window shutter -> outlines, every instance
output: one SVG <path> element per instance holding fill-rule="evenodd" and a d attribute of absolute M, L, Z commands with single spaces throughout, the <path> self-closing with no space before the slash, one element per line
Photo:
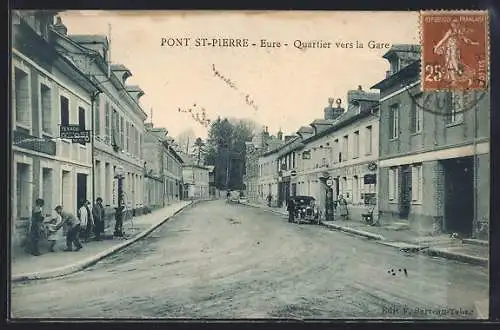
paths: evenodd
<path fill-rule="evenodd" d="M 410 121 L 410 130 L 413 134 L 414 133 L 417 131 L 417 113 L 418 109 L 416 104 L 414 102 L 411 106 Z"/>
<path fill-rule="evenodd" d="M 394 171 L 393 169 L 389 169 L 389 199 L 392 200 L 394 199 L 394 188 L 395 182 Z"/>
<path fill-rule="evenodd" d="M 413 166 L 412 169 L 412 185 L 411 183 L 412 191 L 412 201 L 417 201 L 418 199 L 418 192 L 419 188 L 418 183 L 418 169 L 420 169 L 416 166 Z"/>
<path fill-rule="evenodd" d="M 390 107 L 389 112 L 389 130 L 390 138 L 394 138 L 394 107 Z"/>

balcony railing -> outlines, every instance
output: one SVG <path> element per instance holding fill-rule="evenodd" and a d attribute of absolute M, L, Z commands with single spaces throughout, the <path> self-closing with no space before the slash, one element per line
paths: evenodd
<path fill-rule="evenodd" d="M 55 141 L 44 138 L 40 138 L 18 130 L 13 130 L 13 145 L 22 148 L 42 153 L 54 156 L 56 155 L 56 145 Z"/>

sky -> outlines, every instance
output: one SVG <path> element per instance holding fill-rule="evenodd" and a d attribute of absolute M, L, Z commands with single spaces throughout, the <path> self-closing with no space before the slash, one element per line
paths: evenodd
<path fill-rule="evenodd" d="M 299 127 L 323 117 L 323 110 L 328 104 L 328 97 L 340 98 L 345 105 L 347 91 L 361 86 L 365 91 L 384 78 L 389 63 L 381 57 L 389 49 L 370 49 L 367 42 L 372 41 L 391 45 L 401 43 L 419 44 L 418 12 L 286 12 L 158 11 L 68 11 L 60 14 L 69 34 L 108 35 L 111 25 L 111 61 L 129 68 L 133 75 L 126 83 L 140 86 L 146 93 L 141 99 L 141 105 L 156 127 L 165 127 L 173 138 L 191 127 L 199 137 L 206 137 L 208 129 L 193 120 L 189 114 L 178 110 L 206 108 L 207 118 L 228 117 L 251 118 L 261 126 L 268 126 L 270 133 L 274 134 L 281 129 L 285 135 L 295 133 Z M 248 39 L 249 44 L 256 43 L 256 47 L 194 47 L 195 38 L 219 38 Z M 303 42 L 319 40 L 331 43 L 330 48 L 300 49 L 293 46 L 297 39 Z M 189 46 L 161 46 L 162 38 L 191 38 Z M 262 39 L 281 42 L 281 47 L 259 47 Z M 354 43 L 353 48 L 342 48 L 340 43 Z M 356 41 L 363 44 L 364 48 L 356 48 Z M 230 79 L 230 84 L 221 78 Z M 215 68 L 220 75 L 213 74 Z"/>

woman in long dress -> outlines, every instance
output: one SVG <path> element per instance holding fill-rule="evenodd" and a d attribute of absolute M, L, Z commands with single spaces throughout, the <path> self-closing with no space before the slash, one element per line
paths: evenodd
<path fill-rule="evenodd" d="M 348 220 L 348 213 L 347 202 L 344 198 L 343 195 L 339 195 L 337 204 L 337 208 L 342 219 L 343 220 Z"/>

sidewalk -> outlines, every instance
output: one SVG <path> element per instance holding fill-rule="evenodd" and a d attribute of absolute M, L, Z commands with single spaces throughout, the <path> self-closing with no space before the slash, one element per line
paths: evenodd
<path fill-rule="evenodd" d="M 92 265 L 106 257 L 122 249 L 147 235 L 166 221 L 186 207 L 195 203 L 192 201 L 179 201 L 164 208 L 153 211 L 152 213 L 135 217 L 124 222 L 123 229 L 127 238 L 113 238 L 114 227 L 106 228 L 103 240 L 98 242 L 92 241 L 83 244 L 83 248 L 77 252 L 63 252 L 65 245 L 64 241 L 58 242 L 56 248 L 56 252 L 46 252 L 46 249 L 40 250 L 43 254 L 37 257 L 27 254 L 18 257 L 11 262 L 11 279 L 13 282 L 38 279 L 46 279 L 70 274 L 79 271 Z"/>
<path fill-rule="evenodd" d="M 447 234 L 435 236 L 423 236 L 419 233 L 401 224 L 394 223 L 389 225 L 375 226 L 371 226 L 360 221 L 352 220 L 344 221 L 338 220 L 336 221 L 322 221 L 322 225 L 339 231 L 373 240 L 378 244 L 389 246 L 400 249 L 404 252 L 417 252 L 424 253 L 430 256 L 440 257 L 488 267 L 489 259 L 489 245 L 487 241 L 468 239 L 461 240 L 457 239 L 451 239 Z M 266 205 L 253 203 L 247 203 L 248 206 L 260 208 L 279 215 L 286 217 L 288 213 L 282 208 L 273 208 Z"/>

